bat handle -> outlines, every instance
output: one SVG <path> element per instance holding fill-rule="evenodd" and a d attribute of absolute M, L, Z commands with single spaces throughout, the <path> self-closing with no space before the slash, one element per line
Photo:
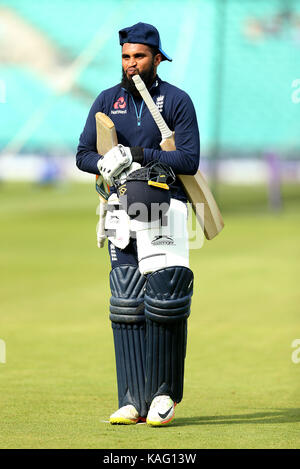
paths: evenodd
<path fill-rule="evenodd" d="M 145 84 L 139 75 L 135 75 L 132 77 L 138 91 L 139 91 L 147 106 L 161 133 L 163 140 L 170 138 L 172 136 L 172 132 L 167 125 L 162 116 L 160 112 L 154 102 Z"/>

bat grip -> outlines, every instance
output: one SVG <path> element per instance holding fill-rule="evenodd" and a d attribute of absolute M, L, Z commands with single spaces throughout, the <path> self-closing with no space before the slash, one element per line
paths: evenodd
<path fill-rule="evenodd" d="M 161 115 L 161 114 L 154 102 L 150 94 L 143 81 L 139 75 L 135 75 L 132 77 L 138 91 L 140 92 L 141 96 L 144 100 L 153 118 L 161 133 L 163 140 L 170 138 L 172 136 L 172 132 L 169 128 Z"/>

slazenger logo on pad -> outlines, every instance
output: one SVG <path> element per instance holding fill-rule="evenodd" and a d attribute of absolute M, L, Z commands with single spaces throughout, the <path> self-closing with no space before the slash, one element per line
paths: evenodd
<path fill-rule="evenodd" d="M 151 242 L 152 245 L 175 245 L 174 239 L 172 237 L 164 235 L 157 235 Z"/>
<path fill-rule="evenodd" d="M 127 104 L 126 103 L 125 98 L 121 96 L 117 100 L 113 105 L 114 110 L 111 110 L 111 114 L 125 114 L 127 113 L 127 109 L 125 109 Z"/>

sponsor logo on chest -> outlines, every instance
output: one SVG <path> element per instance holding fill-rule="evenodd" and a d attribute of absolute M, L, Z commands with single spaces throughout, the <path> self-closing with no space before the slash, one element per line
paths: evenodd
<path fill-rule="evenodd" d="M 111 110 L 111 114 L 127 114 L 127 108 L 126 110 L 127 104 L 124 97 L 120 96 L 117 100 L 113 105 L 113 109 Z"/>
<path fill-rule="evenodd" d="M 124 97 L 121 96 L 114 102 L 113 107 L 110 112 L 112 114 L 127 114 L 127 104 Z M 159 111 L 161 112 L 163 111 L 164 101 L 164 95 L 161 95 L 156 98 L 156 102 L 155 103 Z"/>

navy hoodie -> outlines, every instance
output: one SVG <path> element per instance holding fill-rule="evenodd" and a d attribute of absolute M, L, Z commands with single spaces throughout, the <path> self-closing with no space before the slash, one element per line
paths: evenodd
<path fill-rule="evenodd" d="M 100 157 L 97 152 L 96 145 L 96 131 L 95 116 L 96 112 L 102 112 L 109 116 L 114 123 L 117 133 L 118 143 L 130 147 L 142 147 L 144 151 L 143 166 L 152 161 L 160 161 L 171 166 L 175 174 L 187 174 L 192 175 L 196 173 L 199 165 L 200 146 L 198 125 L 195 110 L 192 102 L 187 93 L 157 77 L 149 92 L 170 129 L 175 132 L 176 151 L 164 151 L 160 150 L 161 135 L 152 117 L 143 100 L 132 95 L 119 84 L 102 92 L 96 99 L 91 108 L 83 131 L 80 137 L 76 158 L 76 164 L 80 170 L 95 174 L 99 174 L 97 163 Z M 171 188 L 172 197 L 182 200 L 187 200 L 181 182 L 177 179 Z"/>

